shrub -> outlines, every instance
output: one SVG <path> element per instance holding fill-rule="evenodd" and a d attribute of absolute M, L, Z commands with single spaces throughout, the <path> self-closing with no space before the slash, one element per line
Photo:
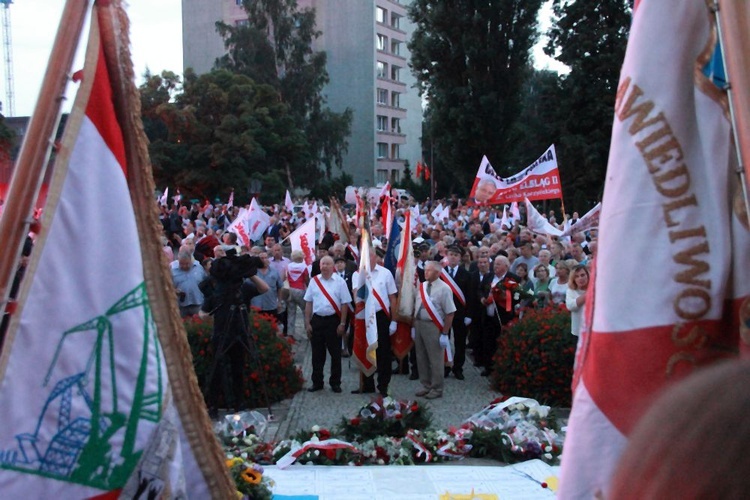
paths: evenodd
<path fill-rule="evenodd" d="M 494 359 L 493 388 L 506 395 L 533 398 L 546 405 L 562 407 L 571 407 L 571 385 L 577 337 L 570 334 L 570 314 L 564 306 L 549 306 L 542 309 L 526 309 L 523 317 L 515 321 L 504 329 L 498 340 L 498 349 Z"/>
<path fill-rule="evenodd" d="M 275 319 L 251 309 L 249 316 L 250 331 L 261 361 L 257 364 L 247 356 L 243 375 L 246 399 L 243 406 L 248 409 L 267 406 L 261 380 L 265 379 L 265 389 L 268 395 L 268 404 L 289 398 L 301 390 L 303 382 L 301 369 L 294 364 L 290 341 L 279 334 Z M 211 340 L 213 329 L 213 318 L 202 319 L 194 317 L 186 319 L 184 323 L 192 353 L 194 367 L 200 386 L 203 391 L 205 380 L 214 362 L 213 350 Z"/>

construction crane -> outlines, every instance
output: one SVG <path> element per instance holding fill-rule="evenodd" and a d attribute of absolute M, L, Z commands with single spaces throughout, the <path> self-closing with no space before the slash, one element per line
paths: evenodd
<path fill-rule="evenodd" d="M 13 67 L 12 46 L 10 6 L 13 2 L 12 0 L 0 0 L 0 4 L 2 4 L 2 20 L 3 42 L 4 65 L 6 81 L 6 89 L 5 116 L 15 116 L 14 99 L 14 82 Z"/>

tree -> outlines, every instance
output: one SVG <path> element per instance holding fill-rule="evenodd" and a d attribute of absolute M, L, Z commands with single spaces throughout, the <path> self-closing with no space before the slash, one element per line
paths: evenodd
<path fill-rule="evenodd" d="M 289 115 L 294 125 L 303 135 L 307 143 L 302 153 L 291 158 L 280 156 L 276 162 L 285 173 L 289 186 L 300 185 L 313 186 L 322 176 L 331 180 L 333 166 L 341 167 L 350 129 L 352 113 L 349 109 L 342 113 L 335 113 L 326 107 L 322 90 L 327 83 L 326 54 L 312 50 L 312 42 L 321 35 L 315 28 L 315 10 L 307 8 L 299 11 L 296 0 L 243 0 L 243 6 L 248 14 L 248 23 L 234 26 L 219 22 L 216 27 L 225 41 L 227 54 L 217 60 L 216 66 L 247 76 L 273 87 L 278 91 L 282 102 L 288 106 Z"/>
<path fill-rule="evenodd" d="M 586 200 L 585 205 L 565 207 L 571 210 L 585 211 L 601 196 L 606 170 L 614 112 L 615 95 L 625 51 L 631 18 L 630 0 L 606 0 L 594 2 L 555 0 L 553 10 L 557 19 L 549 33 L 549 41 L 544 52 L 570 67 L 570 72 L 561 83 L 561 91 L 557 101 L 560 114 L 559 127 L 559 138 L 556 142 L 565 199 Z"/>
<path fill-rule="evenodd" d="M 414 0 L 408 14 L 416 26 L 409 48 L 412 56 L 411 64 L 421 93 L 428 102 L 426 134 L 427 148 L 434 147 L 434 167 L 439 179 L 441 192 L 467 190 L 483 155 L 487 155 L 493 165 L 504 165 L 508 156 L 510 130 L 520 111 L 520 93 L 524 82 L 530 73 L 530 51 L 538 37 L 537 15 L 543 0 L 487 0 L 480 2 L 469 0 L 440 1 L 436 0 Z M 445 176 L 449 172 L 455 172 L 453 180 Z"/>
<path fill-rule="evenodd" d="M 152 77 L 141 86 L 144 120 L 151 131 L 149 146 L 157 185 L 177 185 L 185 195 L 212 199 L 217 196 L 224 198 L 233 189 L 237 190 L 236 204 L 249 202 L 247 188 L 252 177 L 264 181 L 264 195 L 283 195 L 283 183 L 277 174 L 271 175 L 278 167 L 276 161 L 282 157 L 293 163 L 305 154 L 306 140 L 290 115 L 288 105 L 282 102 L 276 89 L 266 84 L 259 84 L 250 78 L 224 70 L 216 70 L 199 76 L 190 71 L 186 72 L 182 92 L 169 100 L 164 90 L 172 85 L 159 77 Z"/>

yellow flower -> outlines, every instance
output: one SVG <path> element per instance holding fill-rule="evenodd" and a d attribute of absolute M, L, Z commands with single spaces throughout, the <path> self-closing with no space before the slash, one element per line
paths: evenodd
<path fill-rule="evenodd" d="M 236 465 L 239 464 L 243 463 L 242 459 L 238 457 L 233 457 L 235 458 L 228 459 L 224 462 L 227 468 L 231 468 Z"/>
<path fill-rule="evenodd" d="M 262 478 L 262 474 L 250 467 L 244 470 L 240 475 L 241 479 L 248 483 L 253 484 L 259 484 Z"/>

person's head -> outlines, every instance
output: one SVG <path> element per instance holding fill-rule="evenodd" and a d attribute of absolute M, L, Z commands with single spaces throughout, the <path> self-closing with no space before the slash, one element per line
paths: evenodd
<path fill-rule="evenodd" d="M 571 245 L 570 253 L 573 259 L 574 259 L 579 262 L 583 261 L 585 259 L 585 255 L 581 246 L 579 243 L 575 243 Z"/>
<path fill-rule="evenodd" d="M 330 278 L 334 270 L 334 261 L 332 257 L 325 255 L 320 261 L 320 267 L 321 275 L 326 279 Z"/>
<path fill-rule="evenodd" d="M 519 247 L 519 249 L 521 256 L 525 258 L 529 258 L 531 257 L 533 252 L 532 243 L 528 241 L 524 241 Z"/>
<path fill-rule="evenodd" d="M 439 262 L 430 260 L 432 261 L 426 261 L 424 270 L 425 276 L 426 281 L 430 282 L 434 282 L 439 276 L 442 270 L 442 266 Z"/>
<path fill-rule="evenodd" d="M 584 265 L 577 265 L 572 271 L 570 276 L 568 285 L 570 289 L 575 290 L 586 290 L 588 286 L 589 282 L 589 272 L 588 268 Z"/>
<path fill-rule="evenodd" d="M 342 243 L 336 242 L 332 247 L 332 256 L 335 258 L 339 257 L 343 257 L 345 251 L 345 247 Z"/>
<path fill-rule="evenodd" d="M 214 258 L 219 258 L 226 257 L 226 251 L 222 246 L 218 245 L 213 248 Z"/>
<path fill-rule="evenodd" d="M 273 259 L 277 260 L 281 260 L 283 257 L 283 250 L 281 245 L 277 243 L 273 245 L 272 249 L 272 253 Z"/>
<path fill-rule="evenodd" d="M 193 261 L 192 252 L 188 249 L 182 246 L 178 252 L 178 263 L 180 270 L 187 271 L 191 269 L 193 265 Z"/>
<path fill-rule="evenodd" d="M 503 277 L 508 271 L 510 267 L 510 262 L 506 256 L 498 255 L 495 259 L 493 263 L 493 271 L 497 277 Z"/>
<path fill-rule="evenodd" d="M 491 179 L 483 179 L 479 181 L 474 197 L 477 203 L 485 203 L 489 201 L 495 193 L 497 189 L 495 182 Z"/>
<path fill-rule="evenodd" d="M 317 247 L 316 252 L 317 259 L 320 260 L 324 257 L 329 255 L 328 249 L 320 247 Z"/>
<path fill-rule="evenodd" d="M 538 280 L 545 282 L 549 279 L 549 269 L 546 264 L 539 263 L 534 269 L 533 273 L 535 278 Z"/>
<path fill-rule="evenodd" d="M 519 237 L 520 241 L 527 242 L 532 242 L 534 238 L 533 235 L 532 231 L 526 228 L 525 228 L 520 231 Z"/>
<path fill-rule="evenodd" d="M 477 267 L 480 273 L 485 274 L 489 272 L 489 257 L 487 256 L 480 256 L 477 260 Z"/>
<path fill-rule="evenodd" d="M 490 247 L 484 246 L 478 248 L 477 253 L 478 258 L 485 257 L 489 257 L 490 255 Z"/>
<path fill-rule="evenodd" d="M 515 274 L 523 280 L 525 281 L 528 277 L 528 267 L 526 263 L 521 262 L 516 265 L 515 272 Z"/>
<path fill-rule="evenodd" d="M 235 233 L 231 232 L 225 232 L 222 238 L 224 244 L 229 245 L 235 246 L 237 243 L 237 236 Z"/>
<path fill-rule="evenodd" d="M 266 251 L 259 253 L 259 257 L 263 263 L 265 269 L 268 269 L 269 267 L 270 260 L 269 255 Z"/>
<path fill-rule="evenodd" d="M 275 238 L 273 236 L 267 235 L 264 241 L 266 248 L 272 248 L 273 246 L 276 242 Z"/>
<path fill-rule="evenodd" d="M 454 245 L 447 248 L 447 254 L 448 264 L 450 267 L 454 267 L 458 266 L 461 261 L 461 256 L 462 258 L 463 253 L 462 249 L 456 245 Z"/>
<path fill-rule="evenodd" d="M 698 370 L 684 380 L 668 388 L 650 407 L 629 436 L 628 443 L 616 469 L 607 496 L 607 500 L 681 498 L 744 498 L 750 490 L 750 474 L 745 473 L 750 467 L 750 456 L 747 452 L 747 444 L 750 440 L 750 426 L 747 422 L 747 409 L 750 404 L 750 384 L 742 383 L 750 379 L 750 362 L 731 360 Z"/>
<path fill-rule="evenodd" d="M 303 262 L 304 258 L 304 253 L 300 250 L 295 250 L 291 252 L 290 258 L 292 262 L 299 263 Z"/>
<path fill-rule="evenodd" d="M 346 260 L 342 257 L 335 257 L 334 259 L 334 263 L 335 271 L 337 272 L 341 272 L 345 271 L 346 267 Z"/>
<path fill-rule="evenodd" d="M 551 255 L 550 251 L 546 249 L 541 249 L 543 250 L 540 250 L 537 256 L 541 264 L 543 264 L 546 266 L 550 264 L 551 256 Z"/>

